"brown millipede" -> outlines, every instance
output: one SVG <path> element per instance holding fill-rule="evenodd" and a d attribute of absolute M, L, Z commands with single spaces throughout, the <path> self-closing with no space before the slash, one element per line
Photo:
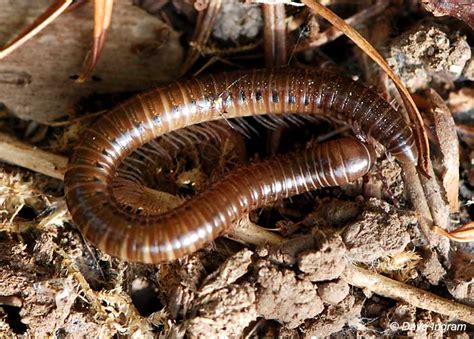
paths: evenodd
<path fill-rule="evenodd" d="M 174 259 L 197 250 L 223 232 L 243 212 L 275 199 L 322 186 L 343 184 L 363 174 L 373 159 L 366 146 L 353 140 L 333 141 L 299 155 L 274 159 L 244 167 L 176 209 L 161 215 L 142 215 L 125 211 L 112 194 L 111 184 L 122 161 L 139 147 L 164 134 L 187 126 L 217 119 L 269 114 L 314 114 L 350 124 L 358 135 L 364 138 L 372 138 L 384 145 L 399 161 L 417 163 L 417 153 L 412 130 L 399 113 L 375 93 L 361 84 L 337 75 L 318 71 L 283 68 L 279 69 L 224 73 L 179 81 L 138 96 L 112 110 L 86 131 L 71 157 L 65 177 L 65 196 L 73 219 L 87 239 L 109 254 L 131 261 L 156 263 Z"/>

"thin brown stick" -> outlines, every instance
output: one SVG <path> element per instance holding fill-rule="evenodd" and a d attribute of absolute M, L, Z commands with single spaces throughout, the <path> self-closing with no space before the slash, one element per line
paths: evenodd
<path fill-rule="evenodd" d="M 431 232 L 433 222 L 428 204 L 417 172 L 415 167 L 409 164 L 401 164 L 404 182 L 406 183 L 405 188 L 413 207 L 418 213 L 418 219 L 421 231 L 428 243 L 429 247 L 433 248 L 437 246 L 439 242 L 439 237 Z"/>
<path fill-rule="evenodd" d="M 63 180 L 64 174 L 67 164 L 67 158 L 38 149 L 38 148 L 22 142 L 6 134 L 0 133 L 0 160 L 22 167 L 26 168 L 39 173 L 58 179 Z"/>
<path fill-rule="evenodd" d="M 438 226 L 446 230 L 450 224 L 449 211 L 449 207 L 443 198 L 444 192 L 441 188 L 437 180 L 434 172 L 432 166 L 431 161 L 428 164 L 428 173 L 431 178 L 427 178 L 423 176 L 420 176 L 420 179 L 431 214 L 433 222 Z"/>
<path fill-rule="evenodd" d="M 221 8 L 222 4 L 222 0 L 210 0 L 206 9 L 199 12 L 195 29 L 192 37 L 190 46 L 183 64 L 182 67 L 181 75 L 185 75 L 194 64 L 200 56 L 200 50 L 201 46 L 205 46 L 209 38 L 215 21 Z"/>
<path fill-rule="evenodd" d="M 231 227 L 225 236 L 235 241 L 240 242 L 244 244 L 251 244 L 256 246 L 273 245 L 280 245 L 286 241 L 286 239 L 276 233 L 268 231 L 250 221 L 248 214 L 245 215 L 245 216 L 235 223 L 234 227 Z"/>
<path fill-rule="evenodd" d="M 274 67 L 283 66 L 288 63 L 287 42 L 287 33 L 286 20 L 285 5 L 281 3 L 277 4 L 262 4 L 262 7 L 264 23 L 263 33 L 264 37 L 264 54 L 266 67 Z M 266 148 L 271 154 L 275 154 L 280 144 L 283 131 L 283 126 L 269 131 L 266 142 L 267 143 Z"/>
<path fill-rule="evenodd" d="M 474 308 L 460 303 L 445 299 L 434 294 L 392 279 L 386 277 L 354 265 L 349 265 L 344 274 L 344 279 L 350 284 L 360 288 L 367 289 L 376 294 L 389 298 L 405 302 L 416 307 L 441 314 L 466 322 L 470 324 L 474 324 Z"/>
<path fill-rule="evenodd" d="M 263 4 L 262 6 L 264 22 L 264 43 L 265 63 L 267 67 L 272 67 L 285 65 L 287 62 L 287 36 L 286 23 L 285 21 L 286 17 L 284 4 Z"/>

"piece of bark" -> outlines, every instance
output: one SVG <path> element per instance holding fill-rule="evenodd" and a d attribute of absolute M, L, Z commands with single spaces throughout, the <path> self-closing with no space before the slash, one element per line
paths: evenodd
<path fill-rule="evenodd" d="M 93 11 L 91 3 L 79 7 L 60 16 L 34 38 L 0 62 L 0 106 L 5 105 L 8 110 L 21 118 L 44 122 L 56 119 L 74 111 L 80 100 L 92 94 L 139 91 L 173 80 L 178 74 L 183 52 L 178 40 L 179 36 L 161 21 L 132 4 L 132 0 L 116 0 L 113 12 L 112 23 L 101 58 L 93 74 L 93 79 L 83 84 L 75 82 L 76 75 L 81 71 L 84 58 L 92 45 Z M 4 45 L 30 23 L 50 4 L 49 0 L 30 1 L 26 0 L 0 0 L 0 44 Z"/>
<path fill-rule="evenodd" d="M 430 91 L 431 110 L 434 120 L 436 132 L 441 152 L 443 155 L 442 164 L 444 168 L 444 172 L 442 175 L 442 182 L 450 208 L 451 213 L 459 212 L 459 202 L 458 198 L 459 182 L 459 168 L 460 164 L 459 145 L 456 130 L 456 126 L 452 115 L 444 101 L 437 92 L 432 89 Z"/>

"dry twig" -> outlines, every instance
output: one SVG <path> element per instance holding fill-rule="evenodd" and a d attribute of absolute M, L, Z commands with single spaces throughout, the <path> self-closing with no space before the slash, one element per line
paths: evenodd
<path fill-rule="evenodd" d="M 285 8 L 283 4 L 276 4 L 272 5 L 268 4 L 263 4 L 262 6 L 264 23 L 264 43 L 265 63 L 267 67 L 286 65 L 288 59 L 287 54 L 287 33 L 285 19 L 286 17 L 285 12 Z"/>
<path fill-rule="evenodd" d="M 192 67 L 199 57 L 200 53 L 199 48 L 202 46 L 206 46 L 212 30 L 215 21 L 220 11 L 222 4 L 222 0 L 210 0 L 206 8 L 200 11 L 199 10 L 197 21 L 193 35 L 191 41 L 189 49 L 182 67 L 181 75 L 183 75 Z"/>
<path fill-rule="evenodd" d="M 287 42 L 287 37 L 286 14 L 284 4 L 263 4 L 262 7 L 264 23 L 263 31 L 264 39 L 264 54 L 266 67 L 274 67 L 283 66 L 288 63 Z M 267 149 L 270 153 L 274 154 L 279 147 L 283 131 L 283 127 L 278 128 L 270 131 L 267 137 Z"/>
<path fill-rule="evenodd" d="M 470 324 L 474 324 L 474 308 L 469 306 L 445 299 L 429 292 L 423 290 L 386 277 L 354 265 L 350 265 L 345 272 L 344 277 L 347 282 L 352 285 L 363 289 L 367 289 L 372 292 L 385 297 L 401 301 L 419 308 L 446 315 L 452 318 L 461 320 Z"/>
<path fill-rule="evenodd" d="M 272 245 L 280 245 L 287 240 L 280 235 L 266 230 L 250 221 L 248 214 L 242 218 L 232 227 L 230 229 L 226 237 L 245 244 L 251 244 L 257 246 L 263 246 L 267 244 Z"/>
<path fill-rule="evenodd" d="M 1 133 L 0 136 L 0 160 L 22 167 L 26 168 L 39 173 L 62 180 L 64 175 L 65 169 L 67 164 L 67 160 L 65 157 L 46 152 L 28 144 L 19 141 L 8 135 Z"/>

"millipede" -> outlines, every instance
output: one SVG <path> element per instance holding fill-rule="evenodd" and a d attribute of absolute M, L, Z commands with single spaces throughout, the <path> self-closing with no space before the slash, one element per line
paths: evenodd
<path fill-rule="evenodd" d="M 345 184 L 362 176 L 369 170 L 376 156 L 370 146 L 353 138 L 334 140 L 298 153 L 273 158 L 245 166 L 229 174 L 175 209 L 161 214 L 133 213 L 123 207 L 113 194 L 112 183 L 122 162 L 135 150 L 159 137 L 188 126 L 216 120 L 268 115 L 311 115 L 349 124 L 360 140 L 375 140 L 400 162 L 417 163 L 418 154 L 412 129 L 400 113 L 373 91 L 359 82 L 334 74 L 322 71 L 287 68 L 230 72 L 206 75 L 178 81 L 137 96 L 111 110 L 85 131 L 81 140 L 71 155 L 65 177 L 65 196 L 73 220 L 87 239 L 106 253 L 128 261 L 148 263 L 159 263 L 173 260 L 197 250 L 223 233 L 244 213 L 275 200 L 318 188 Z"/>

